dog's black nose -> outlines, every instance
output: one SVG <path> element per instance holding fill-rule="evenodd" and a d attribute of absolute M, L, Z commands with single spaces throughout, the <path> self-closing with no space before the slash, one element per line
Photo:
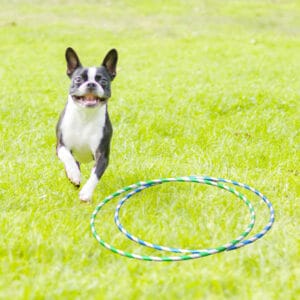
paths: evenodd
<path fill-rule="evenodd" d="M 96 84 L 92 82 L 89 82 L 87 85 L 88 88 L 91 89 L 95 89 L 96 88 Z"/>

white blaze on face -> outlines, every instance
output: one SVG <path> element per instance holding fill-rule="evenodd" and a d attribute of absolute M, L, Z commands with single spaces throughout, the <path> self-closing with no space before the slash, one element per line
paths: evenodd
<path fill-rule="evenodd" d="M 93 82 L 96 83 L 95 79 L 97 70 L 96 67 L 92 67 L 88 69 L 88 80 L 89 82 Z"/>

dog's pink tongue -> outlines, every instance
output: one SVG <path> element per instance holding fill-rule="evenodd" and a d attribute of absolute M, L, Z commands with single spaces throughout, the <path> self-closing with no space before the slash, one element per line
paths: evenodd
<path fill-rule="evenodd" d="M 87 96 L 86 94 L 84 98 L 85 100 L 85 101 L 93 103 L 96 102 L 96 97 L 92 94 L 87 94 Z"/>

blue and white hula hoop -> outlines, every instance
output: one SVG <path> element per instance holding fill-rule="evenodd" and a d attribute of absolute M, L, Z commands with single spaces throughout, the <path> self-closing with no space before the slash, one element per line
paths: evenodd
<path fill-rule="evenodd" d="M 194 176 L 187 176 L 189 177 L 164 178 L 140 182 L 123 188 L 105 198 L 96 208 L 92 215 L 90 224 L 93 235 L 101 245 L 113 252 L 126 257 L 142 260 L 151 261 L 178 261 L 198 258 L 211 255 L 225 251 L 229 251 L 237 249 L 250 244 L 264 236 L 271 228 L 275 220 L 273 207 L 270 201 L 261 193 L 255 189 L 245 184 L 221 178 Z M 205 249 L 181 249 L 164 246 L 159 245 L 145 241 L 137 237 L 130 233 L 124 228 L 119 219 L 119 213 L 122 207 L 127 200 L 137 193 L 147 188 L 167 182 L 192 182 L 214 186 L 230 192 L 236 196 L 246 204 L 249 210 L 250 216 L 250 222 L 246 229 L 239 236 L 228 243 L 217 247 Z M 100 237 L 95 228 L 95 219 L 98 213 L 104 205 L 114 198 L 126 192 L 130 192 L 123 198 L 122 198 L 116 208 L 114 219 L 116 224 L 121 232 L 127 237 L 141 245 L 162 251 L 166 251 L 176 253 L 183 253 L 183 255 L 175 256 L 149 256 L 130 253 L 119 249 L 107 243 Z M 231 187 L 224 184 L 231 184 L 245 189 L 252 192 L 257 196 L 262 199 L 269 209 L 270 215 L 268 224 L 258 233 L 247 239 L 245 239 L 246 237 L 254 227 L 255 219 L 255 213 L 252 205 L 248 199 L 242 194 Z"/>

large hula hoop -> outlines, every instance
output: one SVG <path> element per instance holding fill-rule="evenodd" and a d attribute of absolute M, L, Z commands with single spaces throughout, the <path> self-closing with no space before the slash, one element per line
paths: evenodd
<path fill-rule="evenodd" d="M 105 198 L 96 208 L 92 214 L 90 224 L 93 235 L 99 243 L 107 249 L 113 252 L 126 257 L 147 261 L 179 261 L 199 258 L 219 253 L 225 251 L 234 250 L 252 243 L 266 234 L 271 228 L 275 220 L 273 207 L 270 201 L 262 194 L 260 192 L 249 186 L 238 182 L 220 178 L 193 176 L 186 177 L 164 178 L 142 182 L 139 182 L 121 189 Z M 197 250 L 187 249 L 180 249 L 163 246 L 143 241 L 142 239 L 136 237 L 128 232 L 122 225 L 119 220 L 119 213 L 122 206 L 127 200 L 135 194 L 147 188 L 167 182 L 192 182 L 210 185 L 223 189 L 232 193 L 242 200 L 248 207 L 250 214 L 250 222 L 245 231 L 236 238 L 228 243 L 214 248 Z M 114 219 L 120 231 L 126 235 L 130 239 L 144 246 L 150 247 L 159 250 L 168 251 L 176 253 L 185 253 L 187 254 L 176 256 L 149 256 L 132 253 L 121 250 L 105 242 L 98 234 L 95 228 L 95 219 L 98 213 L 104 205 L 114 198 L 126 192 L 129 192 L 119 203 L 116 210 Z M 255 221 L 255 213 L 252 205 L 248 199 L 242 194 L 231 187 L 229 187 L 222 183 L 227 183 L 244 188 L 252 192 L 264 201 L 270 212 L 270 218 L 268 224 L 257 234 L 246 240 L 245 238 L 250 232 L 253 229 Z"/>

